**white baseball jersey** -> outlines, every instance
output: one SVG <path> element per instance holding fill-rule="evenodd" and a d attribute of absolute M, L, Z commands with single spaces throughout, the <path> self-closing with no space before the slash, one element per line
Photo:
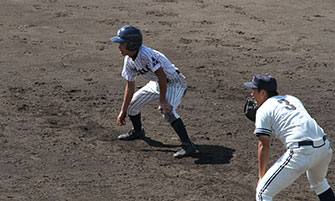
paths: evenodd
<path fill-rule="evenodd" d="M 261 106 L 257 111 L 256 116 L 255 129 L 254 134 L 265 134 L 269 135 L 274 134 L 276 138 L 280 139 L 287 149 L 294 143 L 301 141 L 309 140 L 314 141 L 321 140 L 325 134 L 323 130 L 309 114 L 304 107 L 301 101 L 295 97 L 288 95 L 283 96 L 275 96 L 270 98 L 266 101 Z"/>
<path fill-rule="evenodd" d="M 132 99 L 127 111 L 129 115 L 136 115 L 140 112 L 140 108 L 145 105 L 152 101 L 159 99 L 160 95 L 160 90 L 158 82 L 158 77 L 154 72 L 162 66 L 167 78 L 167 83 L 166 100 L 173 108 L 172 113 L 174 118 L 178 120 L 179 116 L 176 112 L 177 108 L 181 102 L 185 92 L 187 88 L 187 84 L 185 76 L 180 73 L 178 69 L 171 63 L 165 55 L 159 52 L 148 47 L 142 45 L 139 49 L 138 53 L 134 61 L 129 55 L 125 57 L 123 70 L 121 75 L 128 81 L 135 81 L 138 74 L 140 74 L 147 79 L 151 81 L 135 93 Z"/>
<path fill-rule="evenodd" d="M 178 70 L 167 58 L 164 54 L 150 48 L 142 45 L 139 49 L 138 53 L 135 60 L 127 55 L 124 60 L 124 65 L 122 75 L 127 81 L 134 81 L 139 73 L 146 79 L 154 81 L 158 81 L 158 78 L 154 72 L 160 67 L 162 67 L 168 79 L 172 77 L 174 73 Z"/>
<path fill-rule="evenodd" d="M 299 99 L 289 95 L 283 96 L 274 96 L 265 101 L 257 111 L 256 115 L 255 128 L 254 134 L 261 134 L 272 135 L 281 140 L 288 150 L 278 159 L 266 173 L 257 185 L 256 196 L 256 201 L 272 201 L 274 196 L 292 183 L 302 174 L 306 172 L 307 178 L 310 184 L 310 188 L 318 195 L 330 188 L 326 178 L 328 167 L 332 157 L 332 150 L 329 141 L 324 139 L 324 131 L 308 113 Z M 312 145 L 301 146 L 301 141 L 312 141 Z"/>

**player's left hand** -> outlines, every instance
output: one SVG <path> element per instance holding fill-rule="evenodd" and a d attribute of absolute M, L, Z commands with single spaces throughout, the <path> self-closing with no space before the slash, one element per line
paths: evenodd
<path fill-rule="evenodd" d="M 256 116 L 256 111 L 257 111 L 259 107 L 253 99 L 249 98 L 248 98 L 244 106 L 243 110 L 246 117 L 250 120 L 254 122 L 255 122 Z"/>
<path fill-rule="evenodd" d="M 158 108 L 159 111 L 163 114 L 167 113 L 171 113 L 173 108 L 172 107 L 169 103 L 165 102 L 160 102 L 160 104 Z"/>

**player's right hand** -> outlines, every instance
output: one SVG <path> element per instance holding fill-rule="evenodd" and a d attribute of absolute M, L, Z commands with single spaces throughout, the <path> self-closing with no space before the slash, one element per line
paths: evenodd
<path fill-rule="evenodd" d="M 125 116 L 126 118 L 126 113 L 125 113 L 121 111 L 117 118 L 117 124 L 120 126 L 126 125 Z"/>
<path fill-rule="evenodd" d="M 172 112 L 172 108 L 173 109 L 171 105 L 167 102 L 160 102 L 160 104 L 158 108 L 159 111 L 163 114 Z"/>

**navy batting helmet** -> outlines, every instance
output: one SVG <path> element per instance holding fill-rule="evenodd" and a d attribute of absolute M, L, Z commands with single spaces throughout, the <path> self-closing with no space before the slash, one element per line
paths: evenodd
<path fill-rule="evenodd" d="M 135 27 L 128 25 L 127 25 L 118 30 L 117 35 L 109 39 L 116 43 L 127 43 L 127 45 L 126 49 L 132 51 L 139 49 L 142 44 L 142 34 L 140 30 Z"/>

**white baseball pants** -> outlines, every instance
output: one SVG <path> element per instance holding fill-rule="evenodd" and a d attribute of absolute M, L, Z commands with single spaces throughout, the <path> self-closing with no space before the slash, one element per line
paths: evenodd
<path fill-rule="evenodd" d="M 157 81 L 150 81 L 143 87 L 136 92 L 135 93 L 129 106 L 127 111 L 129 115 L 133 116 L 139 114 L 141 107 L 155 100 L 158 100 L 160 96 L 160 92 L 159 85 Z M 166 97 L 167 101 L 173 108 L 172 112 L 177 120 L 180 116 L 176 112 L 177 108 L 181 102 L 185 92 L 187 88 L 187 83 L 185 77 L 180 73 L 175 72 L 168 80 L 167 84 L 167 88 Z"/>
<path fill-rule="evenodd" d="M 259 183 L 256 190 L 256 201 L 272 201 L 274 196 L 282 190 L 287 187 L 297 179 L 301 175 L 306 172 L 308 180 L 310 184 L 310 188 L 315 191 L 317 195 L 318 195 L 330 188 L 326 178 L 329 163 L 330 163 L 332 155 L 332 149 L 328 140 L 326 140 L 324 145 L 319 148 L 314 148 L 311 146 L 302 146 L 299 148 L 292 148 L 287 150 L 275 163 L 266 173 Z"/>

